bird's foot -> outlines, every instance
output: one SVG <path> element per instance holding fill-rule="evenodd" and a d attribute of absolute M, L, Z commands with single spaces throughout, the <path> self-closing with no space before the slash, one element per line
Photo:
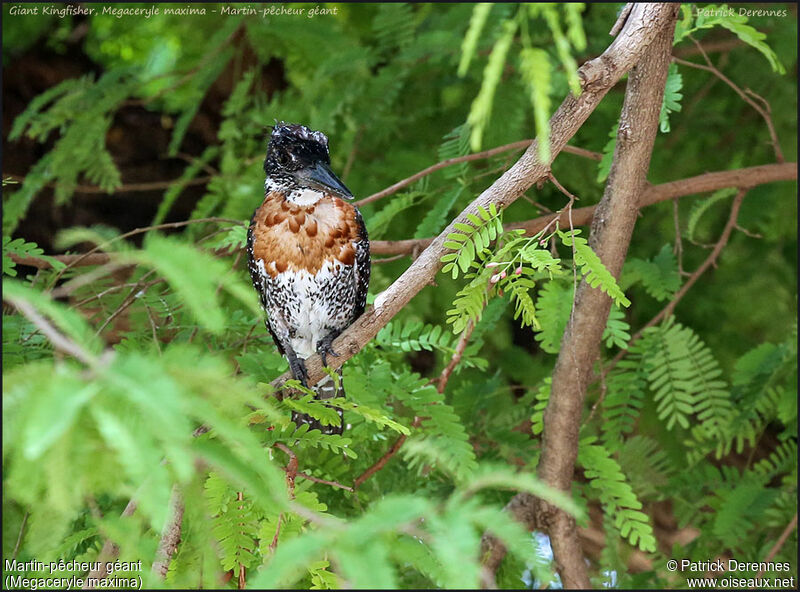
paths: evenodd
<path fill-rule="evenodd" d="M 303 387 L 308 388 L 308 374 L 303 360 L 295 356 L 289 359 L 289 363 L 290 369 L 295 379 L 299 380 Z"/>
<path fill-rule="evenodd" d="M 322 363 L 324 367 L 328 366 L 327 361 L 327 355 L 330 355 L 334 357 L 339 357 L 339 355 L 332 347 L 332 343 L 338 335 L 338 333 L 332 333 L 318 341 L 317 346 L 317 351 L 321 357 Z"/>

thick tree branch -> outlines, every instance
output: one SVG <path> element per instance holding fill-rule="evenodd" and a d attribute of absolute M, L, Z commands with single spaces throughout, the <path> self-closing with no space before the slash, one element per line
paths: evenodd
<path fill-rule="evenodd" d="M 657 130 L 660 110 L 669 64 L 677 5 L 672 5 L 663 14 L 658 26 L 658 35 L 630 74 L 621 116 L 613 162 L 604 195 L 595 212 L 589 242 L 604 264 L 616 278 L 620 275 L 637 217 L 640 198 L 647 185 L 646 177 Z M 578 450 L 578 434 L 585 395 L 611 305 L 610 297 L 582 280 L 577 290 L 572 314 L 563 337 L 552 380 L 551 394 L 544 416 L 543 447 L 537 474 L 545 483 L 562 491 L 570 492 Z M 589 588 L 590 584 L 574 518 L 544 501 L 538 500 L 538 521 L 549 533 L 557 568 L 565 588 Z"/>

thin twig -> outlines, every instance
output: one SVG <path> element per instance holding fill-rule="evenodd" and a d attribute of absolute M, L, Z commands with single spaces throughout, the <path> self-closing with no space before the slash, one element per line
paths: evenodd
<path fill-rule="evenodd" d="M 286 475 L 287 490 L 289 494 L 289 499 L 293 501 L 294 497 L 295 480 L 298 472 L 298 460 L 296 455 L 289 447 L 282 443 L 279 442 L 274 444 L 275 447 L 286 453 L 289 457 L 289 461 L 285 469 Z"/>
<path fill-rule="evenodd" d="M 559 189 L 560 193 L 561 192 L 570 199 L 570 208 L 574 201 L 579 200 L 579 198 L 570 192 L 558 181 L 554 175 L 550 171 L 549 176 L 550 181 Z"/>
<path fill-rule="evenodd" d="M 446 387 L 452 373 L 460 362 L 469 340 L 475 328 L 475 324 L 471 319 L 461 335 L 450 361 L 441 374 L 438 381 L 437 389 L 439 393 L 443 393 Z"/>
<path fill-rule="evenodd" d="M 154 191 L 167 189 L 179 182 L 185 185 L 201 185 L 206 184 L 212 179 L 211 175 L 187 180 L 181 182 L 180 178 L 166 181 L 161 181 L 125 184 L 110 190 L 98 186 L 82 185 L 76 185 L 74 189 L 74 193 L 93 194 L 104 194 L 109 195 L 118 193 Z M 3 173 L 3 176 L 19 182 L 24 181 L 25 177 L 13 174 Z M 53 188 L 57 186 L 57 182 L 45 183 L 43 187 L 48 187 Z"/>
<path fill-rule="evenodd" d="M 153 340 L 160 355 L 162 352 L 159 340 L 158 341 L 157 326 L 151 308 L 145 303 L 145 307 L 151 326 Z"/>
<path fill-rule="evenodd" d="M 355 206 L 362 206 L 392 194 L 422 178 L 439 170 L 459 163 L 485 159 L 504 152 L 523 149 L 529 147 L 533 140 L 528 139 L 493 148 L 482 152 L 451 158 L 432 165 L 378 192 L 356 202 Z M 602 154 L 576 147 L 567 145 L 561 151 L 596 160 L 602 160 Z"/>
<path fill-rule="evenodd" d="M 76 258 L 70 260 L 62 270 L 58 273 L 53 281 L 54 286 L 65 272 L 72 267 L 76 266 L 84 259 L 94 254 L 99 250 L 117 241 L 154 230 L 175 229 L 187 226 L 193 224 L 210 222 L 227 223 L 238 225 L 242 225 L 243 221 L 226 218 L 216 217 L 210 217 L 208 218 L 196 219 L 177 222 L 166 223 L 144 227 L 134 229 L 98 245 Z M 106 253 L 102 263 L 107 262 L 110 258 Z M 102 261 L 99 256 L 96 261 Z M 64 259 L 59 260 L 66 263 Z"/>
<path fill-rule="evenodd" d="M 71 308 L 79 308 L 94 300 L 100 300 L 104 296 L 110 293 L 119 291 L 132 286 L 136 285 L 136 282 L 127 282 L 129 283 L 118 284 L 110 287 L 102 291 L 71 305 Z"/>
<path fill-rule="evenodd" d="M 354 163 L 356 154 L 357 154 L 359 141 L 364 131 L 364 126 L 359 126 L 354 138 L 351 150 L 349 154 L 345 165 L 342 174 L 342 181 L 346 181 L 349 174 Z"/>
<path fill-rule="evenodd" d="M 675 233 L 675 245 L 674 250 L 677 260 L 679 274 L 683 275 L 683 269 L 682 258 L 683 254 L 682 241 L 679 212 L 679 202 L 678 198 L 673 198 L 673 218 Z"/>
<path fill-rule="evenodd" d="M 246 585 L 246 569 L 244 564 L 240 563 L 239 566 L 238 585 L 238 589 L 245 589 Z M 243 501 L 243 492 L 239 491 L 237 494 L 237 501 Z M 238 506 L 239 511 L 243 509 L 243 504 Z"/>
<path fill-rule="evenodd" d="M 794 516 L 782 533 L 779 538 L 765 557 L 764 562 L 769 563 L 777 554 L 785 543 L 792 531 L 797 527 L 798 519 L 798 513 L 796 512 Z M 765 570 L 760 570 L 756 575 L 756 579 L 760 579 Z"/>
<path fill-rule="evenodd" d="M 118 316 L 128 308 L 142 294 L 153 285 L 163 282 L 164 278 L 157 278 L 149 282 L 143 282 L 147 277 L 155 273 L 155 270 L 151 270 L 144 274 L 118 307 L 102 324 L 96 331 L 96 335 L 100 335 L 105 328 Z"/>
<path fill-rule="evenodd" d="M 715 263 L 726 245 L 733 229 L 735 228 L 741 203 L 748 190 L 740 189 L 733 201 L 729 218 L 718 241 L 709 255 L 698 268 L 694 271 L 668 304 L 647 323 L 632 336 L 628 343 L 628 347 L 640 338 L 646 329 L 657 324 L 663 319 L 671 315 L 677 305 L 705 271 Z M 626 354 L 628 350 L 621 350 L 611 361 L 609 365 L 602 371 L 605 377 Z M 601 396 L 593 407 L 586 421 L 588 421 L 602 401 Z"/>
<path fill-rule="evenodd" d="M 280 512 L 278 517 L 276 530 L 272 540 L 269 546 L 269 552 L 274 553 L 277 547 L 283 518 L 283 512 Z"/>
<path fill-rule="evenodd" d="M 717 41 L 708 42 L 704 40 L 705 44 L 703 48 L 706 53 L 727 53 L 736 49 L 747 47 L 747 44 L 737 38 L 733 39 L 724 39 Z M 696 55 L 700 53 L 697 48 L 686 46 L 687 47 L 676 48 L 673 55 L 684 58 Z"/>
<path fill-rule="evenodd" d="M 633 3 L 627 3 L 622 9 L 617 19 L 609 32 L 609 36 L 616 37 L 624 26 L 627 19 L 630 14 L 633 7 Z"/>
<path fill-rule="evenodd" d="M 125 267 L 135 267 L 134 265 L 117 263 L 108 263 L 88 272 L 76 277 L 56 288 L 51 293 L 51 297 L 55 299 L 68 296 L 78 289 L 118 270 Z"/>
<path fill-rule="evenodd" d="M 352 487 L 333 481 L 325 480 L 303 472 L 297 472 L 297 476 L 310 481 L 331 486 L 335 488 L 339 488 L 350 492 L 354 491 Z"/>
<path fill-rule="evenodd" d="M 29 303 L 25 300 L 13 298 L 6 295 L 4 298 L 13 304 L 17 310 L 30 320 L 33 324 L 37 326 L 53 345 L 55 349 L 72 356 L 89 366 L 95 366 L 98 362 L 98 358 L 91 354 L 78 344 L 65 336 L 60 332 Z"/>
<path fill-rule="evenodd" d="M 759 97 L 763 102 L 767 104 L 767 110 L 755 101 L 745 92 L 713 65 L 700 43 L 690 36 L 690 38 L 698 48 L 707 65 L 698 64 L 675 57 L 671 58 L 677 63 L 690 67 L 707 71 L 713 74 L 728 85 L 732 89 L 747 103 L 761 115 L 767 126 L 773 148 L 775 152 L 777 161 L 782 164 L 785 161 L 769 110 L 769 106 L 765 99 Z"/>
<path fill-rule="evenodd" d="M 371 259 L 371 264 L 379 264 L 386 263 L 400 259 L 410 255 L 407 253 L 402 253 L 384 258 L 379 258 Z"/>
<path fill-rule="evenodd" d="M 362 474 L 356 478 L 353 484 L 353 490 L 357 489 L 368 479 L 374 474 L 383 468 L 388 462 L 399 450 L 407 439 L 406 434 L 401 434 L 388 451 Z M 411 427 L 416 429 L 421 424 L 422 417 L 415 417 Z"/>
<path fill-rule="evenodd" d="M 196 162 L 200 162 L 200 158 L 196 156 L 187 154 L 182 152 L 178 152 L 175 156 L 181 159 L 190 164 L 195 164 Z M 209 164 L 204 162 L 199 165 L 211 176 L 218 176 L 221 172 Z"/>
<path fill-rule="evenodd" d="M 12 560 L 16 560 L 18 552 L 23 536 L 29 513 L 30 512 L 26 511 L 23 516 L 21 523 L 20 528 L 18 535 L 12 555 Z"/>

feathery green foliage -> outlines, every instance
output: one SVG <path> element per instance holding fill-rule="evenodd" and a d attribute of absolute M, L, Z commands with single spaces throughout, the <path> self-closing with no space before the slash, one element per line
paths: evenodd
<path fill-rule="evenodd" d="M 518 490 L 551 501 L 606 538 L 602 552 L 585 549 L 592 584 L 637 589 L 672 585 L 665 557 L 763 559 L 797 512 L 797 383 L 796 304 L 794 184 L 778 183 L 750 188 L 736 223 L 759 241 L 735 230 L 717 263 L 686 293 L 670 318 L 630 340 L 679 290 L 682 281 L 672 244 L 682 244 L 681 267 L 689 272 L 708 255 L 698 243 L 716 241 L 733 188 L 717 191 L 678 211 L 677 238 L 669 203 L 642 209 L 621 278 L 612 277 L 579 231 L 552 224 L 530 237 L 502 226 L 565 210 L 566 198 L 552 183 L 533 187 L 506 209 L 468 207 L 516 159 L 512 150 L 447 166 L 361 209 L 373 240 L 435 237 L 465 209 L 470 213 L 449 234 L 442 272 L 342 367 L 345 397 L 319 402 L 295 380 L 277 390 L 270 384 L 289 367 L 273 345 L 248 277 L 245 252 L 247 222 L 263 198 L 265 129 L 276 120 L 302 123 L 329 135 L 331 168 L 362 199 L 438 162 L 537 136 L 537 155 L 586 207 L 597 203 L 612 165 L 622 92 L 613 88 L 569 143 L 603 153 L 601 163 L 550 151 L 550 115 L 567 94 L 580 95 L 579 65 L 606 49 L 618 6 L 598 4 L 359 5 L 292 6 L 295 14 L 222 15 L 211 5 L 189 7 L 206 15 L 161 14 L 145 17 L 13 15 L 3 6 L 8 125 L 3 217 L 3 552 L 19 561 L 98 561 L 107 540 L 119 548 L 121 561 L 142 561 L 142 588 L 235 589 L 242 573 L 249 588 L 476 588 L 482 585 L 481 536 L 493 532 L 510 552 L 495 575 L 498 588 L 540 587 L 559 580 L 543 533 L 526 533 L 504 508 Z M 707 71 L 671 66 L 660 118 L 661 131 L 647 176 L 652 184 L 775 161 L 762 117 Z M 682 7 L 675 40 L 681 50 L 704 44 L 714 64 L 769 112 L 787 163 L 796 160 L 796 79 L 777 74 L 796 61 L 796 24 L 780 15 L 747 17 L 736 6 Z M 554 367 L 579 280 L 614 299 L 596 361 L 578 360 L 591 378 L 580 424 L 579 470 L 569 494 L 551 491 L 536 478 Z M 176 499 L 184 506 L 179 540 L 163 580 L 151 570 Z M 409 258 L 387 258 L 373 266 L 369 303 L 408 268 Z M 345 410 L 343 436 L 293 425 L 292 410 L 338 424 L 332 404 Z M 108 256 L 106 264 L 66 266 L 51 254 L 94 248 Z M 774 561 L 794 561 L 797 533 L 789 534 Z M 631 573 L 632 550 L 647 553 L 653 571 Z M 706 43 L 740 41 L 726 62 Z M 125 234 L 150 222 L 189 224 Z M 691 541 L 669 547 L 681 528 L 693 533 Z M 14 262 L 37 258 L 41 269 Z M 28 568 L 25 577 L 53 576 Z"/>
<path fill-rule="evenodd" d="M 671 64 L 669 68 L 659 120 L 659 128 L 662 133 L 668 133 L 671 129 L 669 119 L 670 113 L 682 111 L 680 102 L 683 97 L 681 90 L 683 86 L 682 76 L 678 71 L 677 64 Z"/>
<path fill-rule="evenodd" d="M 599 490 L 599 499 L 614 517 L 614 525 L 619 531 L 621 536 L 627 538 L 630 542 L 645 551 L 656 552 L 656 541 L 646 513 L 641 512 L 642 505 L 628 483 L 619 465 L 609 454 L 602 445 L 594 444 L 594 439 L 585 439 L 579 443 L 578 461 L 583 467 L 592 487 Z"/>
<path fill-rule="evenodd" d="M 671 246 L 667 243 L 651 260 L 645 260 L 633 257 L 627 259 L 624 266 L 622 283 L 626 289 L 640 282 L 648 294 L 659 301 L 670 300 L 681 286 L 681 279 L 678 268 L 677 261 Z"/>

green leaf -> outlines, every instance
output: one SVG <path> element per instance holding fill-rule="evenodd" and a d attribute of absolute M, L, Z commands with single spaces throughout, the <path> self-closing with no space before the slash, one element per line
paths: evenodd
<path fill-rule="evenodd" d="M 17 273 L 16 269 L 16 262 L 11 258 L 11 254 L 21 257 L 33 257 L 47 261 L 51 264 L 52 268 L 58 271 L 67 266 L 64 263 L 52 257 L 44 255 L 44 251 L 35 243 L 27 242 L 23 238 L 12 239 L 6 235 L 3 239 L 3 274 L 16 277 Z"/>
<path fill-rule="evenodd" d="M 70 428 L 81 409 L 101 390 L 101 384 L 84 384 L 75 377 L 62 372 L 61 380 L 57 382 L 50 382 L 48 391 L 39 395 L 34 401 L 35 406 L 30 412 L 23 436 L 23 450 L 27 460 L 34 461 L 62 435 Z"/>
<path fill-rule="evenodd" d="M 578 462 L 583 467 L 593 489 L 597 490 L 600 501 L 615 517 L 614 524 L 619 530 L 621 535 L 644 551 L 656 552 L 656 540 L 647 515 L 639 511 L 642 505 L 628 483 L 618 463 L 612 458 L 604 447 L 593 443 L 594 438 L 586 438 L 579 443 Z"/>
<path fill-rule="evenodd" d="M 457 72 L 459 77 L 463 77 L 466 73 L 472 59 L 476 53 L 478 42 L 492 7 L 492 3 L 477 3 L 473 9 L 468 29 L 462 43 L 461 50 L 461 56 Z"/>
<path fill-rule="evenodd" d="M 660 123 L 660 131 L 667 134 L 670 130 L 669 114 L 673 112 L 680 112 L 681 108 L 680 102 L 683 97 L 681 92 L 683 84 L 682 76 L 678 71 L 677 64 L 672 63 L 669 67 L 659 119 Z"/>
<path fill-rule="evenodd" d="M 776 54 L 764 41 L 768 36 L 747 24 L 749 18 L 734 8 L 724 5 L 706 5 L 697 13 L 694 26 L 690 28 L 686 22 L 689 18 L 684 12 L 684 18 L 676 29 L 675 40 L 676 44 L 695 31 L 720 26 L 734 33 L 740 40 L 761 52 L 770 64 L 772 70 L 780 74 L 785 74 L 785 69 L 778 59 Z"/>
<path fill-rule="evenodd" d="M 570 89 L 575 96 L 579 96 L 581 92 L 580 81 L 577 72 L 577 64 L 571 53 L 569 41 L 562 31 L 559 17 L 554 5 L 546 4 L 541 4 L 541 11 L 553 36 L 557 53 L 564 69 Z M 532 7 L 535 5 L 528 5 Z"/>
<path fill-rule="evenodd" d="M 692 241 L 697 240 L 697 227 L 701 218 L 713 205 L 723 200 L 736 194 L 737 188 L 726 188 L 715 191 L 711 196 L 704 199 L 695 201 L 690 212 L 689 219 L 687 225 L 687 237 Z"/>
<path fill-rule="evenodd" d="M 604 182 L 608 177 L 613 161 L 613 157 L 616 145 L 616 139 L 618 131 L 618 122 L 611 130 L 609 133 L 609 140 L 604 147 L 602 153 L 603 156 L 601 160 L 598 164 L 598 168 L 597 181 L 600 183 Z"/>
<path fill-rule="evenodd" d="M 598 288 L 609 295 L 618 306 L 630 307 L 630 302 L 620 288 L 615 279 L 603 264 L 599 258 L 589 246 L 587 241 L 582 237 L 559 230 L 559 235 L 566 246 L 574 246 L 575 252 L 575 259 L 574 264 L 579 268 L 585 279 L 593 288 Z"/>
<path fill-rule="evenodd" d="M 650 260 L 644 260 L 637 258 L 629 258 L 626 262 L 623 269 L 623 285 L 627 288 L 640 281 L 648 293 L 657 300 L 664 301 L 672 298 L 681 285 L 681 278 L 678 268 L 677 259 L 670 244 L 665 244 L 657 255 Z"/>
<path fill-rule="evenodd" d="M 526 85 L 533 110 L 539 151 L 538 156 L 541 162 L 550 162 L 550 142 L 549 138 L 550 132 L 549 121 L 551 108 L 549 95 L 550 89 L 550 64 L 546 50 L 535 48 L 525 48 L 520 54 L 520 70 Z"/>
<path fill-rule="evenodd" d="M 480 150 L 484 131 L 490 119 L 495 92 L 499 84 L 503 69 L 517 26 L 516 19 L 503 22 L 501 34 L 493 47 L 483 74 L 483 79 L 480 91 L 472 103 L 467 121 L 471 129 L 470 144 L 473 151 Z"/>

